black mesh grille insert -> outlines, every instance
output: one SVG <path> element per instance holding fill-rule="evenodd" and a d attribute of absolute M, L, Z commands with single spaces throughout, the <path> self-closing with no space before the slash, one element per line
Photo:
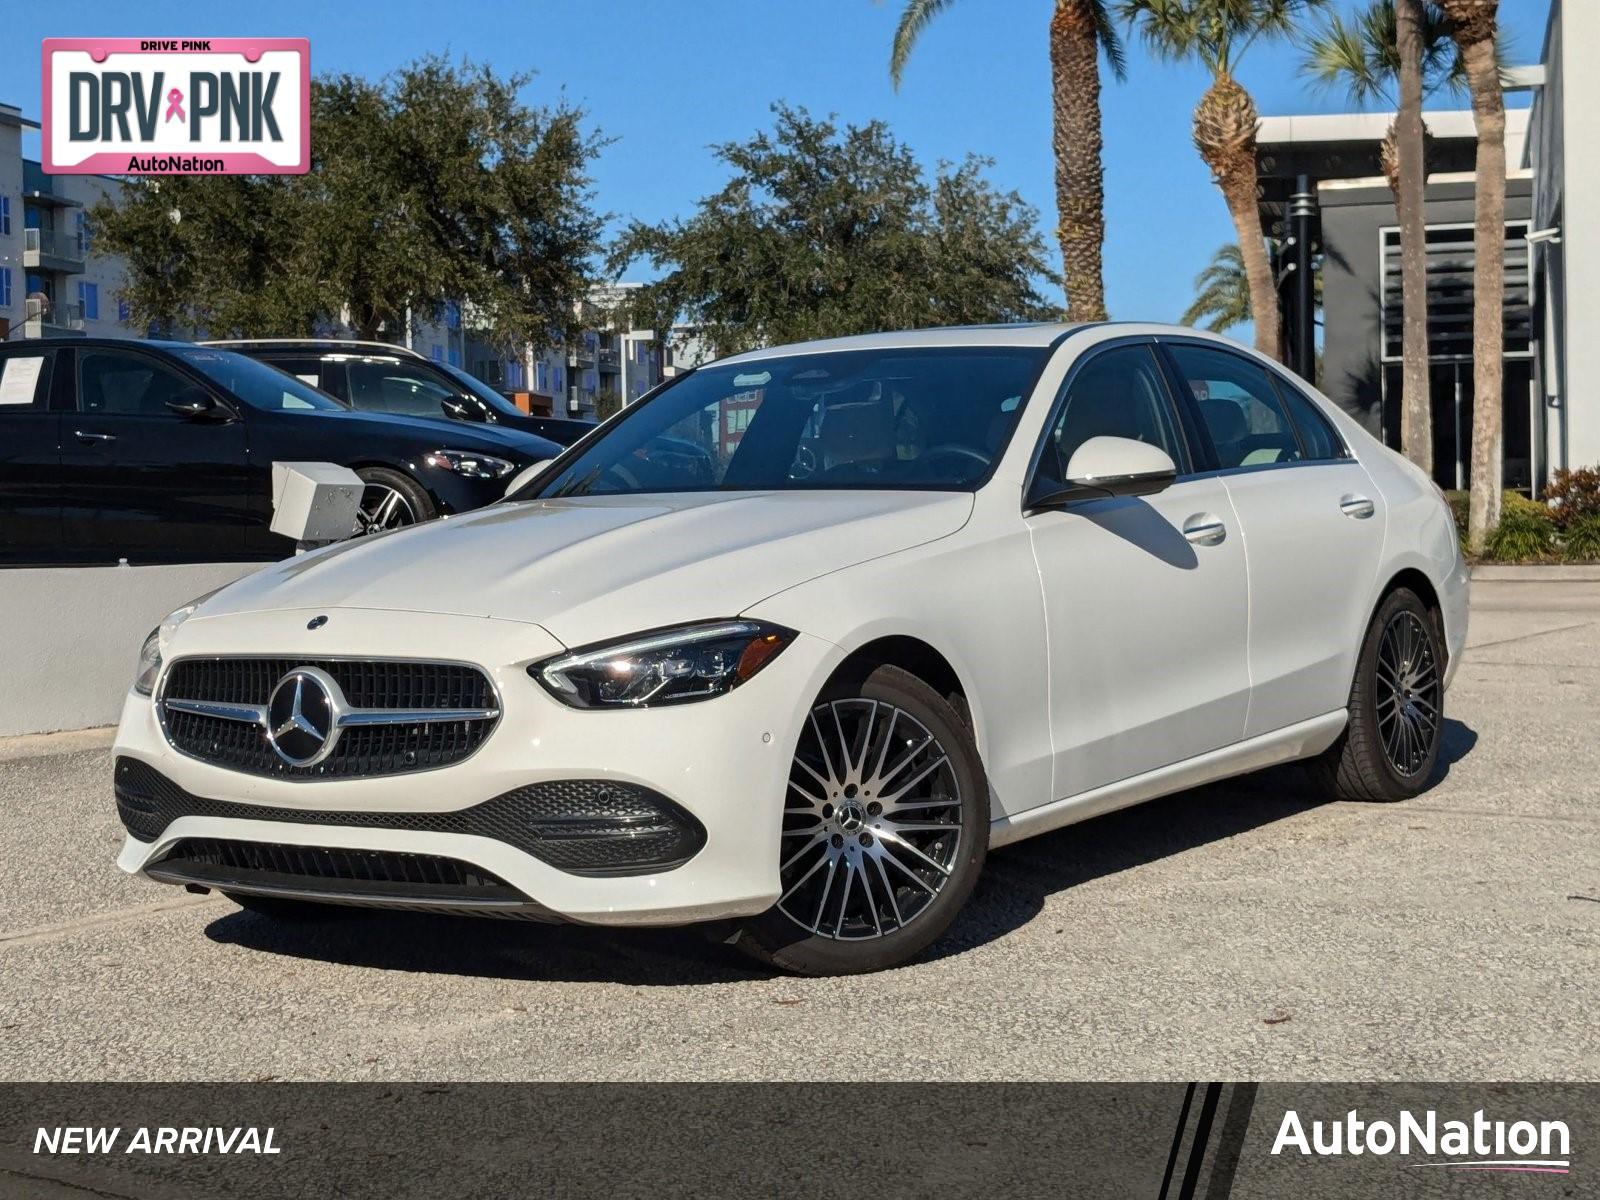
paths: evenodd
<path fill-rule="evenodd" d="M 261 726 L 164 708 L 163 715 L 168 737 L 177 750 L 205 761 L 254 774 L 308 778 L 332 778 L 403 773 L 451 765 L 471 755 L 491 734 L 499 719 L 354 727 L 344 730 L 331 756 L 311 767 L 291 767 L 274 753 Z M 182 659 L 172 664 L 163 691 L 164 697 L 234 704 L 265 705 L 278 681 L 297 666 L 317 667 L 335 679 L 350 705 L 357 708 L 490 709 L 498 706 L 487 676 L 475 667 L 458 664 L 357 660 L 308 660 L 277 658 Z"/>
<path fill-rule="evenodd" d="M 705 829 L 693 816 L 666 797 L 644 787 L 599 780 L 568 780 L 526 785 L 465 809 L 443 812 L 363 812 L 291 809 L 210 799 L 192 795 L 140 760 L 119 756 L 114 772 L 119 815 L 131 835 L 142 840 L 155 841 L 174 819 L 189 815 L 321 825 L 467 834 L 495 839 L 571 873 L 586 875 L 638 874 L 669 869 L 683 864 L 705 845 Z"/>
<path fill-rule="evenodd" d="M 520 902 L 526 898 L 495 875 L 454 859 L 432 855 L 253 842 L 223 839 L 193 838 L 181 841 L 151 869 L 224 887 L 230 885 L 295 889 L 356 897 Z"/>

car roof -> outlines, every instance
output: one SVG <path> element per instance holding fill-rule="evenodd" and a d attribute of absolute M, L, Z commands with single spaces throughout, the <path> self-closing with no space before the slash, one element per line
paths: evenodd
<path fill-rule="evenodd" d="M 219 339 L 203 341 L 198 344 L 243 351 L 247 349 L 264 349 L 309 350 L 323 352 L 359 353 L 365 351 L 426 360 L 423 355 L 408 347 L 376 341 L 334 338 L 255 338 L 251 339 Z"/>
<path fill-rule="evenodd" d="M 759 349 L 715 360 L 716 366 L 790 355 L 852 350 L 954 347 L 1048 347 L 1065 334 L 1082 327 L 1078 324 L 1036 322 L 927 328 L 856 335 Z"/>

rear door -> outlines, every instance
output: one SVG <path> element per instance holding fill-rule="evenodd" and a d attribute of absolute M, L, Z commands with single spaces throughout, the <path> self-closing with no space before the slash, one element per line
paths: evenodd
<path fill-rule="evenodd" d="M 1383 547 L 1386 519 L 1382 497 L 1332 426 L 1307 396 L 1254 360 L 1214 344 L 1169 339 L 1165 346 L 1197 409 L 1240 524 L 1249 567 L 1249 658 L 1252 690 L 1245 736 L 1262 734 L 1345 707 L 1360 637 L 1370 614 L 1361 609 L 1372 590 Z"/>
<path fill-rule="evenodd" d="M 53 350 L 34 345 L 0 349 L 0 565 L 20 565 L 58 561 L 62 557 L 59 479 L 60 459 L 60 415 L 50 409 Z"/>
<path fill-rule="evenodd" d="M 142 349 L 87 346 L 76 350 L 77 404 L 62 420 L 62 536 L 77 555 L 89 561 L 133 563 L 231 561 L 246 556 L 248 474 L 244 423 L 231 405 L 206 387 L 220 407 L 217 416 L 196 419 L 171 411 L 168 401 L 201 384 L 154 353 Z"/>

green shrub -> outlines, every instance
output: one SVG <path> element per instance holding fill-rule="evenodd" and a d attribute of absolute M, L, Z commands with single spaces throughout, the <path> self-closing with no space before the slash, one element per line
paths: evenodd
<path fill-rule="evenodd" d="M 1571 562 L 1600 561 L 1600 512 L 1584 516 L 1572 521 L 1566 528 L 1563 547 L 1564 557 Z"/>
<path fill-rule="evenodd" d="M 1550 557 L 1555 547 L 1556 522 L 1546 504 L 1530 500 L 1514 492 L 1505 492 L 1501 520 L 1486 538 L 1484 557 L 1489 560 L 1503 562 L 1537 561 Z"/>
<path fill-rule="evenodd" d="M 1581 468 L 1576 470 L 1561 469 L 1554 473 L 1545 493 L 1557 526 L 1564 531 L 1587 518 L 1600 516 L 1600 468 Z"/>
<path fill-rule="evenodd" d="M 1444 493 L 1455 520 L 1459 543 L 1464 556 L 1468 551 L 1468 535 L 1470 495 L 1466 490 L 1450 490 Z"/>

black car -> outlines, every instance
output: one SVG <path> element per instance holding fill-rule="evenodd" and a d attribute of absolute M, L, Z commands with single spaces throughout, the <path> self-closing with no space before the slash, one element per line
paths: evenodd
<path fill-rule="evenodd" d="M 493 388 L 459 368 L 426 358 L 407 348 L 383 343 L 330 339 L 223 340 L 211 344 L 238 351 L 295 375 L 359 410 L 410 416 L 447 416 L 457 420 L 500 425 L 544 437 L 565 447 L 595 428 L 595 423 L 526 413 Z"/>
<path fill-rule="evenodd" d="M 224 349 L 178 342 L 85 338 L 14 343 L 0 347 L 0 563 L 167 563 L 279 559 L 293 552 L 293 543 L 269 531 L 273 461 L 324 461 L 352 467 L 367 482 L 358 532 L 375 531 L 472 509 L 500 499 L 517 469 L 560 453 L 555 443 L 508 429 L 437 419 L 407 419 L 353 411 L 331 397 L 272 367 Z"/>

